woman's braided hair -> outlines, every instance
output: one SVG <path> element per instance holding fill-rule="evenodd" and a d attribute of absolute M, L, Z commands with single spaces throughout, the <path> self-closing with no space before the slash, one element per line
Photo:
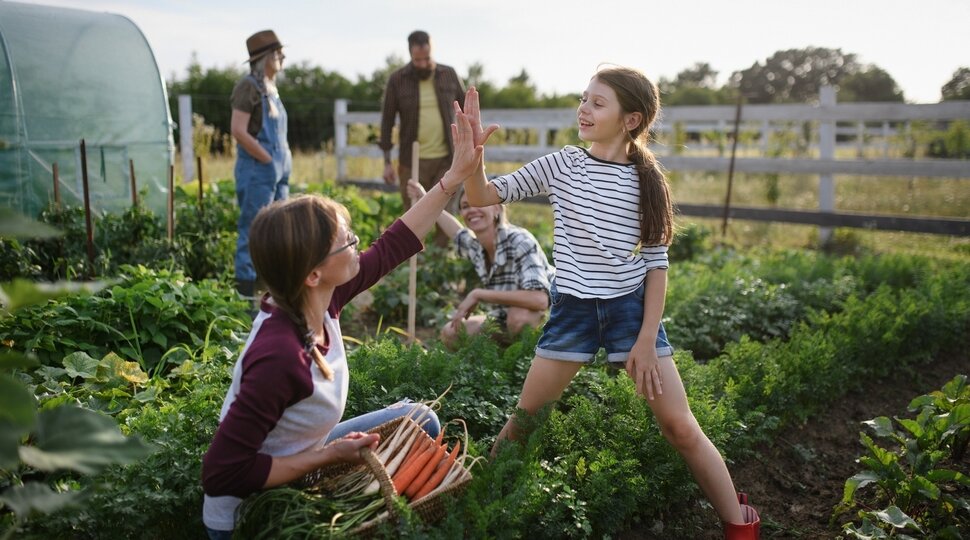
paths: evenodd
<path fill-rule="evenodd" d="M 305 279 L 324 259 L 331 250 L 339 229 L 339 217 L 343 217 L 345 222 L 350 223 L 349 213 L 344 206 L 328 198 L 317 195 L 305 195 L 271 203 L 258 213 L 250 228 L 249 247 L 256 273 L 266 286 L 276 305 L 293 320 L 304 333 L 305 346 L 309 352 L 313 345 L 313 332 L 309 329 L 304 313 L 307 291 Z"/>

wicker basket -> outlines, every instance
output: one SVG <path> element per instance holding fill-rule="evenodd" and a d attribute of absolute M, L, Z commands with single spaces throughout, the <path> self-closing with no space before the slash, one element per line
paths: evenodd
<path fill-rule="evenodd" d="M 365 447 L 360 450 L 365 463 L 356 465 L 344 464 L 334 465 L 319 469 L 305 477 L 302 483 L 305 488 L 326 490 L 328 486 L 335 484 L 344 475 L 365 469 L 369 470 L 377 480 L 388 512 L 362 524 L 351 531 L 349 535 L 364 538 L 372 536 L 384 521 L 399 519 L 394 500 L 398 495 L 386 470 L 373 451 Z M 427 523 L 433 523 L 445 517 L 445 497 L 455 496 L 461 493 L 472 479 L 472 474 L 464 468 L 459 478 L 445 488 L 439 487 L 420 499 L 409 503 L 409 507 Z M 373 428 L 368 433 L 380 433 L 382 441 L 392 435 L 404 419 L 402 417 Z"/>

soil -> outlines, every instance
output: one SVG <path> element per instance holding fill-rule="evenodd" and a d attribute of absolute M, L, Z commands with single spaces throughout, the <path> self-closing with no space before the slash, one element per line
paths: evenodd
<path fill-rule="evenodd" d="M 764 444 L 756 448 L 753 457 L 730 465 L 737 489 L 747 493 L 751 504 L 761 514 L 761 538 L 833 539 L 840 535 L 842 520 L 830 525 L 832 510 L 841 501 L 845 480 L 862 470 L 855 460 L 864 452 L 858 436 L 863 429 L 861 422 L 880 416 L 906 416 L 908 403 L 916 397 L 938 389 L 958 374 L 968 374 L 970 355 L 964 350 L 946 354 L 912 372 L 902 371 L 887 380 L 868 382 L 862 390 L 851 393 L 802 425 L 792 426 L 779 433 L 770 444 Z M 721 539 L 723 533 L 713 528 L 705 537 Z"/>

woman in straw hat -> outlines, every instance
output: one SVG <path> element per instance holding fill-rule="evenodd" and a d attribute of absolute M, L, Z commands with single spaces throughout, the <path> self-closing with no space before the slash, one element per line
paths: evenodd
<path fill-rule="evenodd" d="M 237 142 L 237 159 L 234 172 L 237 200 L 240 210 L 235 266 L 236 288 L 243 297 L 253 297 L 256 276 L 249 250 L 249 226 L 260 209 L 275 200 L 285 199 L 288 195 L 292 159 L 287 140 L 287 114 L 279 95 L 275 82 L 276 76 L 281 70 L 284 57 L 281 43 L 273 30 L 263 30 L 252 35 L 246 41 L 249 57 L 250 72 L 235 85 L 230 99 L 232 110 L 230 132 Z"/>

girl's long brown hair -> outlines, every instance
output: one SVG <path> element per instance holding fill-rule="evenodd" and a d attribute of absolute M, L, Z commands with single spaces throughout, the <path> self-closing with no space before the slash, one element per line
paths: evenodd
<path fill-rule="evenodd" d="M 304 314 L 306 295 L 305 279 L 316 266 L 321 264 L 331 249 L 336 238 L 339 226 L 338 216 L 342 216 L 349 225 L 349 215 L 346 208 L 332 200 L 318 195 L 305 195 L 270 204 L 259 212 L 250 227 L 249 248 L 256 273 L 266 286 L 277 306 L 293 319 L 304 332 L 309 332 Z"/>
<path fill-rule="evenodd" d="M 667 179 L 653 153 L 648 147 L 650 140 L 650 129 L 660 109 L 659 91 L 656 85 L 635 69 L 611 66 L 598 71 L 593 77 L 614 90 L 624 114 L 639 112 L 643 118 L 640 124 L 628 132 L 630 142 L 627 157 L 635 164 L 639 179 L 640 195 L 641 241 L 642 246 L 657 245 L 669 245 L 673 238 L 673 211 Z"/>

